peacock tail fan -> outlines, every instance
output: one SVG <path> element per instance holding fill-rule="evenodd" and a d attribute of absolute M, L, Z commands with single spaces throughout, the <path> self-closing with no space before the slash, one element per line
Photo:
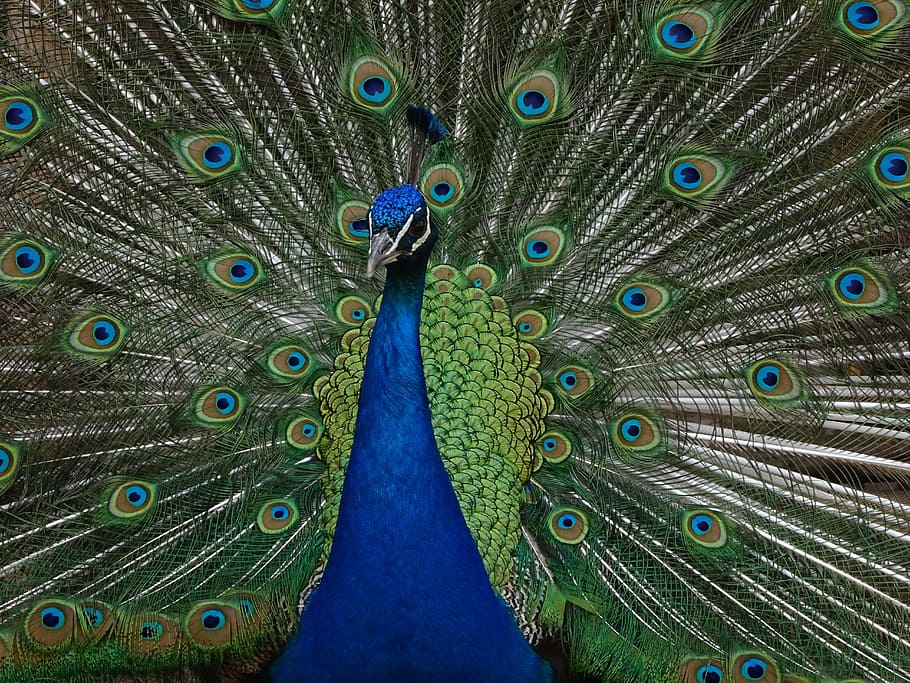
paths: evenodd
<path fill-rule="evenodd" d="M 426 280 L 420 343 L 436 442 L 490 579 L 532 644 L 558 644 L 568 676 L 618 683 L 898 683 L 910 680 L 910 290 L 910 18 L 904 1 L 441 0 L 405 5 L 364 0 L 35 1 L 3 4 L 0 45 L 0 680 L 254 681 L 284 649 L 331 548 L 371 333 L 381 307 L 381 277 L 366 277 L 372 199 L 406 179 L 422 194 L 439 235 Z M 449 133 L 415 158 L 406 109 L 414 103 L 433 111 Z M 417 536 L 434 549 L 430 525 L 387 531 Z"/>

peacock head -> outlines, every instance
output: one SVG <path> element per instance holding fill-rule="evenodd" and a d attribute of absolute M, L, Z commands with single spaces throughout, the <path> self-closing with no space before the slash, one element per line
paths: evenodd
<path fill-rule="evenodd" d="M 438 235 L 429 218 L 429 212 L 423 195 L 410 183 L 383 191 L 376 199 L 369 211 L 368 216 L 371 238 L 367 268 L 367 275 L 371 277 L 379 266 L 395 263 L 406 265 L 411 263 L 424 265 Z"/>

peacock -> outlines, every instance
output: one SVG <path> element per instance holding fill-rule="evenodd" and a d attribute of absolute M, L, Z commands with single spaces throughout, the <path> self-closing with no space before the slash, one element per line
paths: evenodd
<path fill-rule="evenodd" d="M 325 0 L 9 0 L 0 17 L 0 681 L 354 682 L 901 683 L 910 681 L 910 19 L 904 0 Z"/>

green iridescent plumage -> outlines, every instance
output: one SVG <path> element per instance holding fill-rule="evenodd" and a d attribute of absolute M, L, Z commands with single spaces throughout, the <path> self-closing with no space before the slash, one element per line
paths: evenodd
<path fill-rule="evenodd" d="M 910 364 L 910 250 L 905 217 L 910 179 L 910 16 L 903 0 L 640 2 L 445 0 L 402 6 L 368 0 L 320 5 L 293 0 L 61 1 L 4 6 L 0 46 L 0 522 L 0 681 L 66 680 L 243 681 L 263 674 L 292 636 L 301 610 L 320 582 L 333 538 L 383 276 L 366 278 L 371 202 L 381 191 L 412 179 L 438 232 L 422 302 L 421 355 L 437 444 L 491 580 L 532 644 L 556 655 L 554 667 L 585 683 L 910 682 Z M 410 161 L 405 110 L 412 102 L 433 110 L 451 134 Z M 436 540 L 430 520 L 425 527 L 386 529 L 415 538 L 431 554 Z"/>

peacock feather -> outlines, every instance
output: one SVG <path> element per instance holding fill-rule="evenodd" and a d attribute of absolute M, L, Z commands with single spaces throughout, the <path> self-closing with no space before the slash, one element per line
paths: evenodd
<path fill-rule="evenodd" d="M 903 0 L 602 0 L 434 0 L 425 3 L 283 0 L 33 0 L 2 5 L 0 62 L 0 681 L 584 681 L 660 683 L 901 683 L 910 681 L 910 18 Z"/>

